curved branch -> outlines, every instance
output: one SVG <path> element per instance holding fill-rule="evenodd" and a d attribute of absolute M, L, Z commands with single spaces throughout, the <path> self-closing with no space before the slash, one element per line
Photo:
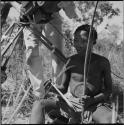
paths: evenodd
<path fill-rule="evenodd" d="M 86 81 L 87 83 L 86 76 L 87 78 L 86 74 L 87 75 L 86 69 L 87 71 L 88 64 L 87 66 L 88 62 L 88 56 L 90 52 L 89 49 L 90 51 L 90 39 L 93 25 L 94 21 L 95 14 L 98 3 L 98 0 L 95 7 L 93 18 L 92 21 L 90 28 L 90 32 L 89 33 L 87 46 L 85 58 L 84 69 L 84 88 L 83 95 L 85 95 Z M 93 44 L 93 43 L 92 42 L 92 44 Z"/>

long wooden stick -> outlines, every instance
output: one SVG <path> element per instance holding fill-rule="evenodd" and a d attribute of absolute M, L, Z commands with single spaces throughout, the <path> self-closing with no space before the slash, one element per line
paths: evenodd
<path fill-rule="evenodd" d="M 15 48 L 17 43 L 20 36 L 19 34 L 13 42 L 13 45 L 11 45 L 12 47 L 5 60 L 2 61 L 1 65 L 2 67 L 6 67 L 11 56 Z"/>
<path fill-rule="evenodd" d="M 69 107 L 75 111 L 76 111 L 73 105 L 72 104 L 61 92 L 52 82 L 51 84 L 58 93 L 63 99 L 64 101 L 65 99 L 65 101 Z"/>
<path fill-rule="evenodd" d="M 84 82 L 83 93 L 83 97 L 85 95 L 86 91 L 87 75 L 88 73 L 87 74 L 88 62 L 89 53 L 91 53 L 90 50 L 90 39 L 93 25 L 94 21 L 95 14 L 98 3 L 98 2 L 97 0 L 96 5 L 94 11 L 94 12 L 91 25 L 90 28 L 90 30 L 88 40 L 86 52 L 84 66 Z M 81 121 L 83 124 L 84 116 L 84 105 L 86 104 L 82 104 L 82 114 L 81 112 L 82 121 Z"/>
<path fill-rule="evenodd" d="M 50 51 L 60 59 L 62 60 L 60 61 L 64 61 L 62 62 L 66 63 L 67 59 L 61 52 L 61 51 L 54 46 L 50 41 L 51 40 L 49 40 L 40 32 L 35 28 L 32 30 L 36 31 L 33 33 L 39 38 L 40 42 L 42 42 Z"/>
<path fill-rule="evenodd" d="M 15 25 L 15 23 L 12 23 L 11 25 L 2 36 L 1 40 L 1 44 L 3 43 L 4 39 L 7 39 L 5 38 L 9 36 L 6 35 L 10 32 L 11 29 L 13 32 L 13 29 Z"/>
<path fill-rule="evenodd" d="M 2 59 L 3 57 L 11 45 L 12 45 L 13 41 L 15 41 L 19 35 L 21 35 L 22 30 L 23 32 L 24 27 L 21 27 L 17 34 L 12 41 L 10 41 L 2 51 L 1 54 Z"/>

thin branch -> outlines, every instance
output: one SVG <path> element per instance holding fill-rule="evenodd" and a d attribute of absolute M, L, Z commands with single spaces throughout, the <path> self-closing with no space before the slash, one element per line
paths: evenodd
<path fill-rule="evenodd" d="M 10 124 L 10 123 L 20 108 L 28 93 L 32 85 L 30 84 L 29 88 L 28 89 L 25 93 L 20 103 L 10 118 L 7 122 L 6 124 Z M 5 123 L 4 122 L 4 124 L 5 124 Z"/>
<path fill-rule="evenodd" d="M 120 76 L 119 76 L 112 71 L 111 72 L 112 74 L 120 79 L 124 79 L 124 77 Z"/>

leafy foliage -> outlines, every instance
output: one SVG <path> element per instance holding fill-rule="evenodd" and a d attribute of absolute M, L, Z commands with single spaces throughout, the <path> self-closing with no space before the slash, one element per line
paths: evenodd
<path fill-rule="evenodd" d="M 96 13 L 95 20 L 94 20 L 97 25 L 100 25 L 103 21 L 104 17 L 107 16 L 110 18 L 113 18 L 111 17 L 115 16 L 119 15 L 119 11 L 120 12 L 118 8 L 114 9 L 112 7 L 112 3 L 111 5 L 109 1 L 99 1 L 98 6 Z M 81 12 L 81 14 L 77 19 L 77 20 L 83 22 L 81 21 L 88 23 L 91 21 L 93 13 L 94 7 L 95 9 L 96 1 L 75 1 L 76 8 Z"/>

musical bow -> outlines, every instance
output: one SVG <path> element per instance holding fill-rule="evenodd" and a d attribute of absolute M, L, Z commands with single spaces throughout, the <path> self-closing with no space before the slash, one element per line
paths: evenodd
<path fill-rule="evenodd" d="M 94 23 L 94 19 L 96 11 L 97 5 L 98 5 L 98 1 L 97 0 L 95 7 L 92 20 L 90 27 L 90 32 L 89 33 L 87 46 L 86 51 L 85 57 L 84 68 L 84 82 L 83 95 L 84 96 L 86 92 L 86 88 L 87 78 L 88 72 L 87 74 L 88 64 L 88 58 L 90 54 L 91 56 L 90 45 L 91 44 L 94 44 L 92 42 L 90 43 L 90 39 L 93 25 Z M 85 104 L 82 105 L 82 110 L 81 117 L 82 117 L 81 121 L 83 124 L 84 118 L 84 106 Z"/>

